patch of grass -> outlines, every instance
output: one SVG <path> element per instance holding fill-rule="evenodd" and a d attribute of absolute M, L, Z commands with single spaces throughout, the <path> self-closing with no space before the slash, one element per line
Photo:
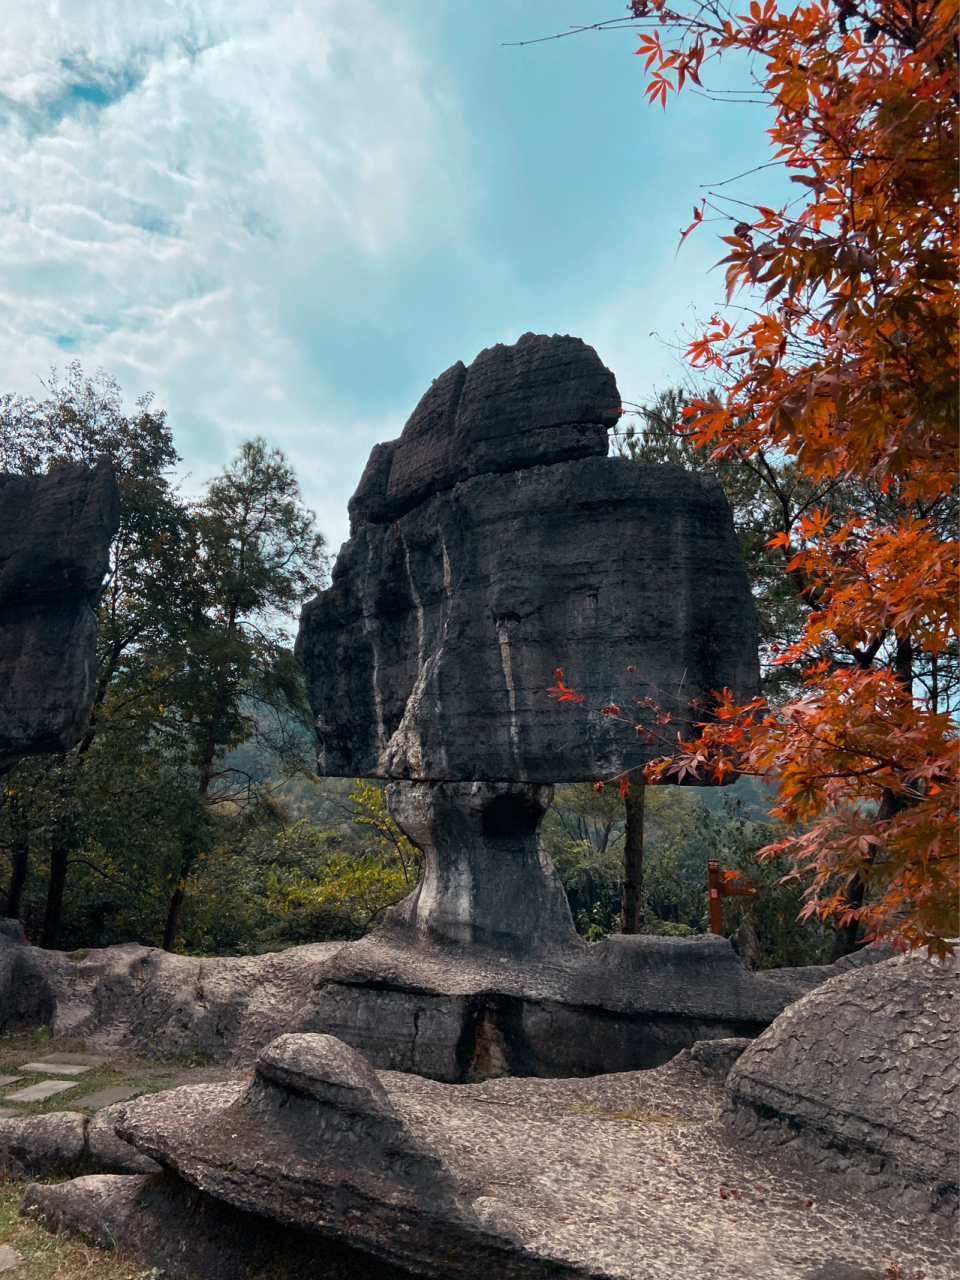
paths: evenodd
<path fill-rule="evenodd" d="M 19 1217 L 19 1205 L 27 1183 L 0 1176 L 0 1242 L 14 1249 L 24 1259 L 9 1274 L 16 1280 L 150 1280 L 150 1271 L 117 1251 L 104 1251 L 80 1236 L 49 1233 L 36 1219 Z"/>
<path fill-rule="evenodd" d="M 89 1115 L 96 1114 L 93 1110 L 76 1106 L 76 1100 L 109 1087 L 120 1086 L 135 1087 L 139 1093 L 154 1093 L 170 1087 L 170 1082 L 146 1079 L 122 1065 L 107 1062 L 91 1068 L 80 1077 L 68 1080 L 72 1087 L 42 1101 L 30 1103 L 16 1103 L 17 1113 L 24 1116 L 48 1114 L 55 1111 L 76 1110 Z M 4 1096 L 44 1079 L 61 1079 L 67 1084 L 68 1077 L 59 1077 L 55 1070 L 25 1072 L 16 1064 L 27 1055 L 21 1052 L 5 1063 L 4 1074 L 18 1074 L 22 1077 L 18 1083 L 4 1090 L 0 1097 L 0 1105 L 4 1105 Z M 48 1048 L 47 1052 L 78 1051 L 72 1047 L 65 1050 Z"/>
<path fill-rule="evenodd" d="M 691 1124 L 706 1123 L 708 1118 L 667 1114 L 641 1104 L 637 1104 L 624 1110 L 612 1110 L 601 1108 L 593 1099 L 588 1099 L 566 1108 L 570 1112 L 584 1114 L 607 1120 L 626 1120 L 642 1124 Z"/>
<path fill-rule="evenodd" d="M 165 1060 L 169 1063 L 187 1068 L 207 1066 L 214 1064 L 214 1059 L 202 1049 L 185 1048 L 174 1052 L 168 1055 Z"/>
<path fill-rule="evenodd" d="M 41 1026 L 17 1032 L 5 1032 L 0 1035 L 0 1066 L 5 1066 L 13 1060 L 27 1060 L 52 1053 L 70 1052 L 75 1053 L 84 1052 L 84 1041 L 75 1038 L 54 1035 L 49 1027 Z"/>

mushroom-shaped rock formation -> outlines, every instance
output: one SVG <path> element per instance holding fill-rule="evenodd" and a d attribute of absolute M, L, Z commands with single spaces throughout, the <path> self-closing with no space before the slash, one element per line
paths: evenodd
<path fill-rule="evenodd" d="M 112 464 L 104 459 L 93 469 L 71 462 L 38 476 L 0 474 L 0 770 L 28 754 L 66 750 L 78 739 L 90 708 L 96 676 L 97 619 L 94 612 L 108 563 L 109 547 L 119 523 L 119 499 Z"/>
<path fill-rule="evenodd" d="M 459 363 L 435 380 L 395 442 L 376 447 L 350 506 L 353 532 L 337 559 L 331 587 L 304 607 L 297 647 L 316 720 L 321 774 L 391 779 L 387 800 L 394 819 L 427 854 L 422 887 L 390 920 L 434 939 L 524 949 L 571 943 L 575 936 L 567 905 L 547 859 L 538 850 L 538 827 L 554 783 L 600 778 L 646 764 L 663 745 L 609 718 L 578 713 L 546 696 L 558 666 L 590 701 L 650 700 L 672 716 L 671 731 L 688 732 L 715 690 L 725 686 L 744 699 L 757 691 L 757 618 L 726 499 L 714 475 L 606 457 L 608 429 L 620 419 L 620 401 L 613 376 L 590 347 L 573 337 L 526 335 L 514 345 L 486 349 L 468 369 Z"/>

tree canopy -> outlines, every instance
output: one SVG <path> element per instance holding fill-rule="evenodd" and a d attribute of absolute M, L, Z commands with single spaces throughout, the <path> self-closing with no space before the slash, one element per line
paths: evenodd
<path fill-rule="evenodd" d="M 715 460 L 789 458 L 812 486 L 855 483 L 875 495 L 873 511 L 818 503 L 773 537 L 808 606 L 802 633 L 776 660 L 800 667 L 804 686 L 795 696 L 737 707 L 725 693 L 699 739 L 651 770 L 661 778 L 697 770 L 753 772 L 779 785 L 778 815 L 790 830 L 773 848 L 791 854 L 812 879 L 804 912 L 835 916 L 843 925 L 943 952 L 957 932 L 957 760 L 955 683 L 938 677 L 955 669 L 957 646 L 957 218 L 957 0 L 847 0 L 789 8 L 771 0 L 753 0 L 744 14 L 718 4 L 678 12 L 662 0 L 633 0 L 651 101 L 663 103 L 689 83 L 702 86 L 710 61 L 736 49 L 754 60 L 754 87 L 774 108 L 771 144 L 802 193 L 799 203 L 731 212 L 715 199 L 708 204 L 734 224 L 725 239 L 728 300 L 741 290 L 764 295 L 737 321 L 718 314 L 690 344 L 688 357 L 720 387 L 687 403 L 680 430 Z M 706 200 L 685 235 L 705 219 Z"/>

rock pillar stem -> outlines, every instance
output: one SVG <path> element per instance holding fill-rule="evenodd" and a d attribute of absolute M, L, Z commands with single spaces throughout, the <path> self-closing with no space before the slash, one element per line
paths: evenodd
<path fill-rule="evenodd" d="M 625 799 L 625 817 L 623 883 L 621 903 L 620 932 L 624 934 L 637 934 L 643 921 L 642 901 L 644 837 L 645 784 L 633 782 Z"/>
<path fill-rule="evenodd" d="M 424 940 L 534 953 L 576 943 L 576 934 L 563 888 L 538 835 L 540 823 L 553 798 L 553 787 L 519 783 L 458 782 L 394 782 L 385 790 L 389 812 L 401 830 L 425 853 L 424 879 L 412 895 L 388 912 L 384 927 L 412 930 Z"/>

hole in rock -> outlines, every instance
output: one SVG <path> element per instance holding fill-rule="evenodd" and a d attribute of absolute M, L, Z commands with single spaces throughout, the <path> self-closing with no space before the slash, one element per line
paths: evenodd
<path fill-rule="evenodd" d="M 534 834 L 543 815 L 543 809 L 529 797 L 522 794 L 508 794 L 495 797 L 483 810 L 481 819 L 483 835 L 488 838 L 497 839 L 524 838 Z"/>

